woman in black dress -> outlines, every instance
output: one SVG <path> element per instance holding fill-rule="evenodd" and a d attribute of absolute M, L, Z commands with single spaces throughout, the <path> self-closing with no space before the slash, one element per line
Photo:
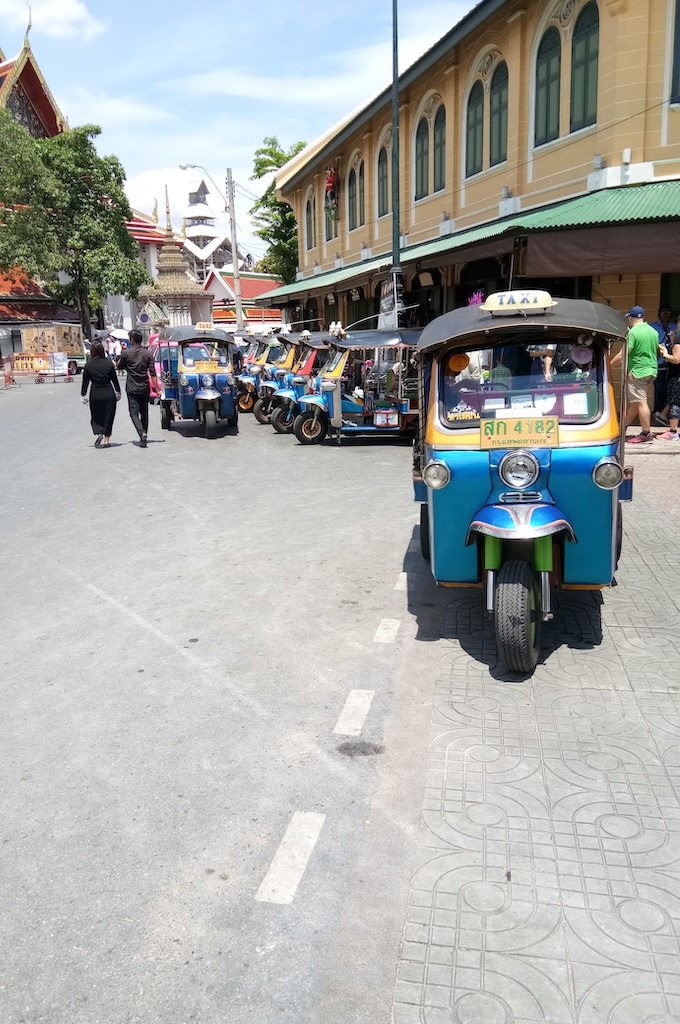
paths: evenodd
<path fill-rule="evenodd" d="M 116 403 L 121 397 L 120 385 L 113 362 L 106 358 L 102 344 L 97 343 L 91 346 L 90 357 L 83 370 L 81 392 L 83 404 L 87 404 L 87 390 L 90 385 L 89 403 L 91 414 L 91 425 L 95 438 L 95 447 L 99 447 L 104 442 L 103 447 L 110 447 L 110 440 L 116 409 Z"/>

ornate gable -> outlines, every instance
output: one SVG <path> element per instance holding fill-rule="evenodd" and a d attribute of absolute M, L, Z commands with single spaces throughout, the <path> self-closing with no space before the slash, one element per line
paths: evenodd
<path fill-rule="evenodd" d="M 17 122 L 21 124 L 36 138 L 52 137 L 59 134 L 67 128 L 67 122 L 58 107 L 39 69 L 28 43 L 26 41 L 20 55 L 14 60 L 0 62 L 0 106 L 9 109 Z"/>

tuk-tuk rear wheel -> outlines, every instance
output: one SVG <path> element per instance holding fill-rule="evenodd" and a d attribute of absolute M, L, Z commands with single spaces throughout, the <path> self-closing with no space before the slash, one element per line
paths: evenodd
<path fill-rule="evenodd" d="M 244 392 L 238 395 L 238 408 L 240 412 L 247 413 L 252 412 L 255 402 L 255 395 L 251 392 Z"/>
<path fill-rule="evenodd" d="M 316 416 L 313 410 L 308 410 L 296 417 L 293 426 L 293 430 L 297 439 L 303 444 L 308 444 L 321 443 L 327 435 L 327 427 L 325 419 L 320 416 Z"/>
<path fill-rule="evenodd" d="M 281 434 L 288 434 L 292 433 L 295 418 L 292 411 L 288 407 L 278 406 L 271 415 L 271 425 L 275 431 Z"/>
<path fill-rule="evenodd" d="M 530 562 L 522 560 L 512 560 L 504 563 L 499 571 L 494 603 L 496 645 L 499 659 L 509 671 L 529 674 L 535 669 L 540 651 L 541 615 L 540 596 L 537 577 Z"/>

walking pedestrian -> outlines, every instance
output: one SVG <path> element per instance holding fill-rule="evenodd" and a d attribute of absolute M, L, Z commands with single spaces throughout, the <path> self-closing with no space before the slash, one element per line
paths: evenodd
<path fill-rule="evenodd" d="M 667 366 L 668 378 L 667 394 L 669 427 L 665 432 L 656 435 L 659 439 L 671 441 L 679 441 L 678 428 L 680 421 L 680 341 L 674 337 L 671 345 L 665 344 L 659 344 L 659 353 Z"/>
<path fill-rule="evenodd" d="M 668 426 L 668 421 L 663 414 L 667 403 L 667 394 L 669 375 L 669 368 L 659 348 L 658 365 L 658 371 L 654 386 L 654 406 L 652 414 L 652 422 L 657 425 Z M 677 325 L 672 315 L 672 311 L 670 306 L 663 304 L 658 309 L 658 319 L 650 325 L 657 331 L 660 345 L 672 352 Z"/>
<path fill-rule="evenodd" d="M 643 307 L 635 305 L 625 314 L 629 324 L 627 339 L 628 357 L 628 372 L 626 382 L 626 392 L 627 402 L 626 425 L 629 426 L 637 416 L 642 431 L 627 441 L 634 444 L 651 442 L 655 439 L 651 432 L 651 412 L 648 402 L 648 389 L 657 377 L 658 336 L 655 329 L 644 320 L 645 313 Z M 611 361 L 612 368 L 622 364 L 622 352 L 618 352 Z"/>
<path fill-rule="evenodd" d="M 129 332 L 130 347 L 121 353 L 117 367 L 127 373 L 126 388 L 130 417 L 139 437 L 140 446 L 146 449 L 148 430 L 148 410 L 150 394 L 150 376 L 155 383 L 157 379 L 153 358 L 147 349 L 142 347 L 142 332 L 136 329 Z"/>
<path fill-rule="evenodd" d="M 114 364 L 107 358 L 102 343 L 96 343 L 91 346 L 89 359 L 83 369 L 81 389 L 81 399 L 84 404 L 88 404 L 87 392 L 89 387 L 89 401 L 92 431 L 95 436 L 95 447 L 100 447 L 103 440 L 103 447 L 109 447 L 116 410 L 116 403 L 121 397 L 120 386 Z"/>

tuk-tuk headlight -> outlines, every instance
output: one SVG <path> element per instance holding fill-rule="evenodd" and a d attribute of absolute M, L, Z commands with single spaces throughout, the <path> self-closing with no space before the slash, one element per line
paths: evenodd
<path fill-rule="evenodd" d="M 229 371 L 226 375 L 226 382 L 228 386 L 229 387 L 233 387 L 235 383 L 235 379 L 233 374 Z"/>
<path fill-rule="evenodd" d="M 432 489 L 440 489 L 446 486 L 451 478 L 451 473 L 449 468 L 445 463 L 437 461 L 431 461 L 424 467 L 423 474 L 423 478 L 426 485 Z"/>
<path fill-rule="evenodd" d="M 520 451 L 510 453 L 501 460 L 499 467 L 499 474 L 503 482 L 508 486 L 514 489 L 521 489 L 531 486 L 538 479 L 540 468 L 537 459 L 529 452 Z"/>
<path fill-rule="evenodd" d="M 189 380 L 188 376 L 184 374 L 180 374 L 178 379 L 180 386 L 185 387 L 189 384 Z"/>
<path fill-rule="evenodd" d="M 595 484 L 601 488 L 608 490 L 612 490 L 619 486 L 623 478 L 623 469 L 620 464 L 615 458 L 610 457 L 601 460 L 595 465 L 592 475 Z"/>
<path fill-rule="evenodd" d="M 301 386 L 307 383 L 306 379 L 301 376 L 294 376 L 292 380 L 292 384 L 297 386 Z"/>
<path fill-rule="evenodd" d="M 214 384 L 214 378 L 211 374 L 207 374 L 201 377 L 201 381 L 203 388 L 212 388 Z"/>

